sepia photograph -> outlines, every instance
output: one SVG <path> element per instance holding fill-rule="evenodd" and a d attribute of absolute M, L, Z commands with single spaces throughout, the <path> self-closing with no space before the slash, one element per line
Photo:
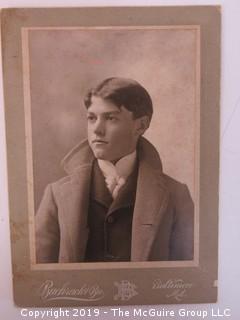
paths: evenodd
<path fill-rule="evenodd" d="M 199 168 L 197 154 L 199 146 L 199 27 L 182 27 L 144 28 L 40 29 L 23 29 L 25 61 L 25 76 L 29 70 L 25 95 L 29 97 L 26 123 L 29 127 L 28 147 L 32 176 L 34 207 L 29 209 L 35 213 L 34 222 L 36 263 L 148 261 L 194 260 L 194 199 L 197 206 L 197 191 Z"/>

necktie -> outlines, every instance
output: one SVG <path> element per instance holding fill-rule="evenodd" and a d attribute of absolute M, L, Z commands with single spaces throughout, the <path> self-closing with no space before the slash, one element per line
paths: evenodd
<path fill-rule="evenodd" d="M 109 161 L 105 160 L 98 159 L 98 163 L 101 170 L 103 174 L 105 179 L 106 185 L 111 194 L 114 200 L 116 198 L 122 186 L 125 184 L 128 177 L 131 173 L 133 170 L 135 164 L 136 156 L 136 151 L 134 151 L 134 152 L 120 159 L 115 165 Z"/>

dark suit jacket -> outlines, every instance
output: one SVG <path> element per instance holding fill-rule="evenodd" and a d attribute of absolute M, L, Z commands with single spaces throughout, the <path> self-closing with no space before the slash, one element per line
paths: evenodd
<path fill-rule="evenodd" d="M 188 260 L 193 260 L 193 242 L 194 208 L 187 186 L 175 180 L 163 173 L 160 159 L 157 151 L 146 139 L 140 138 L 137 149 L 139 163 L 136 196 L 132 225 L 131 257 L 131 261 Z M 86 140 L 72 150 L 63 160 L 64 167 L 69 175 L 47 186 L 35 219 L 36 233 L 36 251 L 37 263 L 62 262 L 79 262 L 84 261 L 85 253 L 88 237 L 88 228 L 87 221 L 92 167 L 94 156 Z"/>

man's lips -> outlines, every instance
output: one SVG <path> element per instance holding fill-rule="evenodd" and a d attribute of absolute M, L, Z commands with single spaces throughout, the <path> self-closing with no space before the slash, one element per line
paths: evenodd
<path fill-rule="evenodd" d="M 107 144 L 108 142 L 103 140 L 97 139 L 96 139 L 92 141 L 92 143 L 97 144 Z"/>

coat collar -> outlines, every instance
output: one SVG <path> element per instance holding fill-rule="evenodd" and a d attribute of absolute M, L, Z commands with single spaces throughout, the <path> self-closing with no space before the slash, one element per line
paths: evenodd
<path fill-rule="evenodd" d="M 86 165 L 92 164 L 94 157 L 93 153 L 88 143 L 87 138 L 73 148 L 63 159 L 61 163 L 65 171 L 70 175 L 83 166 Z M 159 155 L 157 151 L 154 147 L 146 138 L 140 137 L 137 147 L 137 153 L 139 161 L 145 162 L 146 166 L 152 170 L 157 170 L 158 172 L 162 172 L 162 164 Z"/>
<path fill-rule="evenodd" d="M 94 161 L 94 156 L 87 139 L 86 139 L 82 141 L 71 150 L 70 151 L 63 159 L 61 163 L 64 169 L 69 175 L 75 172 L 83 166 L 88 165 L 92 165 L 93 159 Z"/>

